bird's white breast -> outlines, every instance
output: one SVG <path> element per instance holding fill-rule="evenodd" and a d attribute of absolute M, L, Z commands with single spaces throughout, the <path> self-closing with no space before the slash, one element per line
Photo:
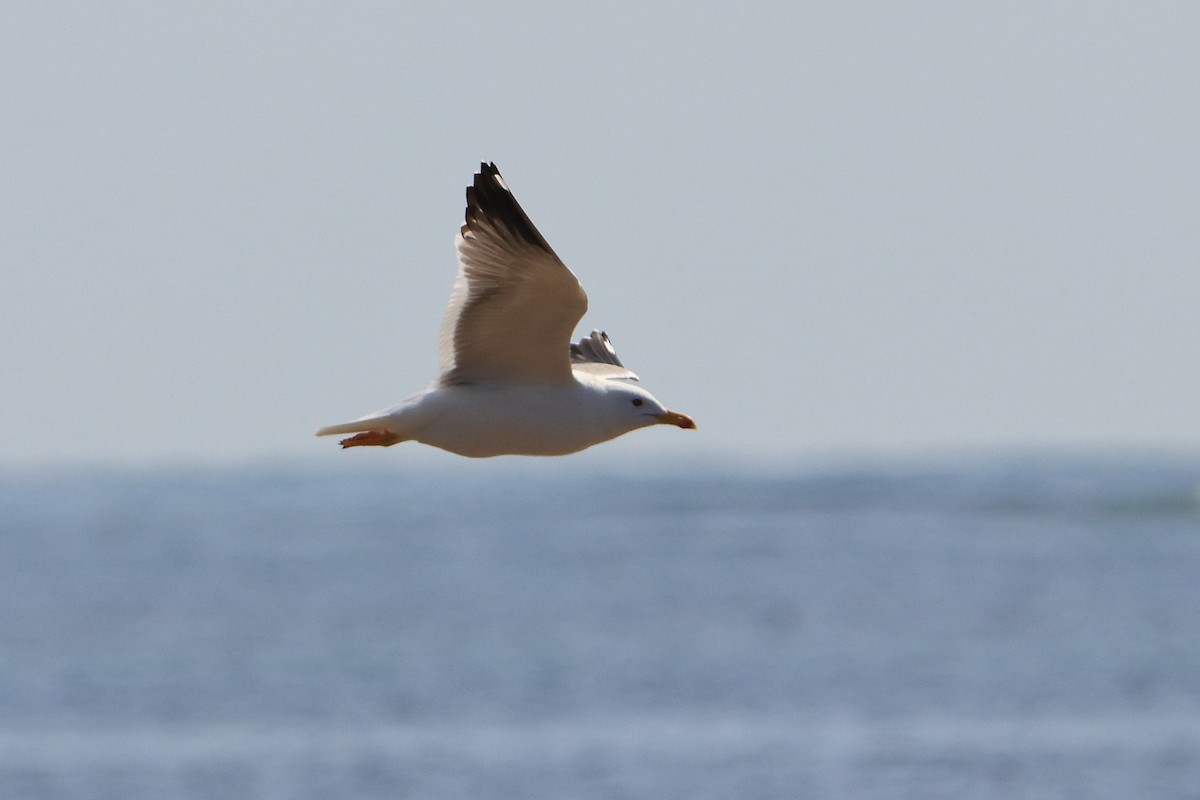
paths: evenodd
<path fill-rule="evenodd" d="M 561 387 L 486 384 L 443 387 L 431 390 L 406 409 L 408 438 L 465 456 L 484 457 L 506 454 L 537 455 L 560 455 L 575 452 L 620 435 L 631 429 L 625 420 L 608 413 L 612 405 L 601 385 L 589 381 Z"/>

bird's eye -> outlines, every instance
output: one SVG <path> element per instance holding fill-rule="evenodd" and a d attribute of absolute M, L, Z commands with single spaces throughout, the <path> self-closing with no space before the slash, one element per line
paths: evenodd
<path fill-rule="evenodd" d="M 643 406 L 643 400 L 640 398 L 635 398 L 631 401 L 633 406 L 638 407 Z"/>

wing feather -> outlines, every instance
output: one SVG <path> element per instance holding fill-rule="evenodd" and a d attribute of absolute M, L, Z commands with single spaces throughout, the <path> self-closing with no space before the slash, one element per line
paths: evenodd
<path fill-rule="evenodd" d="M 607 334 L 603 331 L 593 330 L 590 336 L 582 338 L 579 342 L 570 345 L 570 352 L 573 370 L 587 372 L 598 377 L 615 380 L 626 380 L 639 381 L 638 376 L 622 364 Z"/>
<path fill-rule="evenodd" d="M 443 384 L 497 382 L 536 384 L 564 384 L 573 381 L 568 351 L 571 335 L 587 307 L 587 297 L 573 273 L 559 259 L 514 198 L 494 164 L 483 164 L 467 191 L 465 222 L 456 238 L 459 269 L 439 337 L 439 353 Z"/>

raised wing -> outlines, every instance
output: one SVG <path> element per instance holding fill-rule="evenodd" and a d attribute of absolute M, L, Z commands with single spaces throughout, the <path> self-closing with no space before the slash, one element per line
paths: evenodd
<path fill-rule="evenodd" d="M 621 363 L 609 338 L 604 331 L 594 330 L 590 335 L 569 346 L 573 370 L 587 372 L 601 378 L 638 381 L 638 376 Z"/>
<path fill-rule="evenodd" d="M 465 222 L 456 238 L 459 270 L 438 340 L 443 384 L 494 382 L 555 385 L 573 381 L 567 349 L 572 333 L 587 308 L 587 297 L 575 276 L 558 258 L 513 197 L 494 164 L 483 164 L 468 189 Z"/>

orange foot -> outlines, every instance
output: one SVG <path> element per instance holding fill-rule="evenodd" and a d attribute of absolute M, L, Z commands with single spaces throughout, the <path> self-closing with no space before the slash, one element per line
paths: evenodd
<path fill-rule="evenodd" d="M 347 448 L 361 446 L 376 446 L 387 447 L 401 442 L 402 438 L 396 434 L 384 431 L 368 431 L 340 441 L 342 448 Z"/>

